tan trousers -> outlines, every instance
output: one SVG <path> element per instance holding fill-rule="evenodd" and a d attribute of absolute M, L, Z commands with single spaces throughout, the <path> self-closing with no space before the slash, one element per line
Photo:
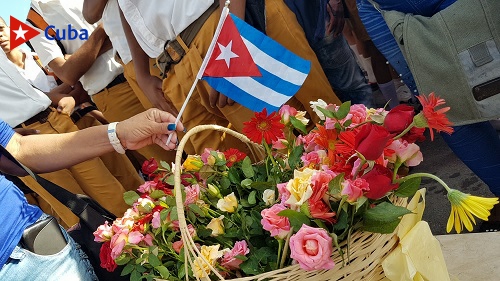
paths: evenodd
<path fill-rule="evenodd" d="M 141 103 L 128 82 L 124 82 L 109 89 L 106 89 L 92 96 L 92 100 L 94 101 L 98 108 L 109 122 L 115 122 L 122 121 L 142 112 L 145 111 L 145 107 Z M 168 152 L 155 144 L 137 150 L 145 159 L 149 159 L 153 157 L 158 161 L 162 160 L 169 161 L 173 160 L 172 156 L 172 152 Z"/>
<path fill-rule="evenodd" d="M 123 201 L 123 194 L 125 190 L 122 185 L 107 168 L 100 158 L 94 158 L 68 168 L 50 173 L 41 174 L 41 176 L 76 194 L 85 194 L 93 198 L 105 208 L 118 216 L 122 216 L 124 212 L 129 206 Z M 30 177 L 22 177 L 23 182 L 44 200 L 38 200 L 42 208 L 46 212 L 57 215 L 65 226 L 71 226 L 78 222 L 78 218 L 67 208 L 41 187 Z M 26 127 L 26 128 L 39 130 L 41 134 L 56 134 L 77 131 L 78 127 L 74 124 L 68 115 L 57 113 L 53 108 L 53 112 L 48 116 L 48 121 L 42 124 L 37 122 Z"/>
<path fill-rule="evenodd" d="M 299 110 L 306 110 L 317 121 L 316 115 L 309 106 L 309 101 L 314 101 L 321 98 L 328 103 L 341 103 L 334 93 L 314 53 L 307 42 L 304 32 L 298 23 L 295 16 L 281 0 L 266 0 L 266 7 L 267 35 L 275 40 L 296 54 L 312 62 L 312 69 L 300 90 L 288 103 Z M 220 13 L 217 9 L 209 18 L 194 39 L 189 48 L 181 41 L 186 54 L 178 64 L 172 66 L 163 82 L 163 90 L 165 94 L 179 110 L 184 102 L 208 49 L 220 17 Z M 255 114 L 245 107 L 238 104 L 221 108 L 212 108 L 209 103 L 208 97 L 209 85 L 204 81 L 199 81 L 183 115 L 183 123 L 188 129 L 200 124 L 217 124 L 223 126 L 231 125 L 237 131 L 242 132 L 243 122 L 250 120 Z M 198 134 L 191 141 L 194 147 L 194 152 L 201 153 L 205 147 L 223 150 L 232 147 L 241 147 L 240 141 L 233 138 L 223 138 L 222 134 L 204 131 Z"/>

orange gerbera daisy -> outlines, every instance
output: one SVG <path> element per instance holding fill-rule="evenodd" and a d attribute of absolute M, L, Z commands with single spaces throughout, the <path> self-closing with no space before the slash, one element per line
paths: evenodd
<path fill-rule="evenodd" d="M 336 145 L 338 141 L 338 134 L 336 130 L 334 129 L 326 129 L 324 126 L 317 124 L 317 135 L 314 140 L 316 144 L 317 144 L 327 150 L 328 156 L 329 160 L 330 158 L 330 163 L 334 163 L 335 161 Z"/>
<path fill-rule="evenodd" d="M 267 144 L 271 144 L 272 142 L 284 137 L 283 128 L 284 130 L 285 125 L 281 123 L 281 117 L 275 112 L 273 112 L 268 116 L 266 108 L 262 112 L 258 113 L 256 112 L 254 117 L 250 121 L 244 122 L 243 133 L 251 140 L 257 143 L 261 143 L 263 139 Z"/>
<path fill-rule="evenodd" d="M 226 163 L 227 167 L 231 167 L 234 163 L 241 161 L 246 157 L 246 154 L 244 152 L 238 151 L 240 150 L 233 148 L 231 148 L 224 152 L 224 154 L 226 159 Z"/>
<path fill-rule="evenodd" d="M 448 119 L 445 114 L 446 112 L 450 110 L 450 107 L 443 107 L 436 110 L 436 107 L 440 106 L 445 104 L 445 100 L 438 97 L 433 94 L 435 93 L 430 93 L 428 97 L 422 95 L 416 96 L 419 100 L 423 107 L 423 110 L 419 114 L 415 116 L 416 127 L 423 128 L 429 127 L 430 131 L 431 141 L 434 137 L 433 129 L 440 133 L 442 131 L 450 134 L 454 131 L 451 126 L 453 125 Z"/>

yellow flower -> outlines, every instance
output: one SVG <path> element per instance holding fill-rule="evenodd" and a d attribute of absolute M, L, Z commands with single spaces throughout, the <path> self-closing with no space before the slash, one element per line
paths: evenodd
<path fill-rule="evenodd" d="M 233 213 L 235 212 L 238 205 L 237 199 L 233 191 L 232 193 L 228 195 L 223 198 L 218 200 L 217 207 L 219 210 L 231 213 Z"/>
<path fill-rule="evenodd" d="M 295 117 L 298 121 L 300 121 L 303 125 L 307 125 L 309 121 L 309 119 L 305 118 L 305 116 L 307 112 L 305 111 L 298 111 Z"/>
<path fill-rule="evenodd" d="M 188 172 L 196 172 L 200 170 L 203 166 L 203 162 L 200 156 L 196 155 L 188 155 L 187 159 L 184 161 L 183 166 L 184 170 Z"/>
<path fill-rule="evenodd" d="M 212 230 L 212 232 L 211 236 L 214 237 L 218 236 L 219 235 L 224 234 L 224 227 L 223 220 L 224 216 L 220 216 L 219 218 L 213 218 L 209 224 L 205 227 Z"/>
<path fill-rule="evenodd" d="M 451 211 L 447 225 L 447 232 L 451 232 L 453 225 L 457 233 L 461 232 L 464 226 L 469 231 L 473 231 L 473 224 L 476 224 L 474 216 L 482 220 L 487 221 L 493 206 L 499 202 L 498 198 L 485 198 L 463 193 L 457 190 L 451 189 L 448 193 L 448 198 L 451 203 Z"/>
<path fill-rule="evenodd" d="M 271 189 L 266 189 L 263 193 L 263 200 L 267 206 L 273 205 L 275 202 L 275 191 Z"/>
<path fill-rule="evenodd" d="M 220 245 L 207 246 L 203 245 L 200 250 L 201 256 L 197 257 L 194 261 L 193 272 L 195 277 L 199 278 L 203 280 L 211 280 L 206 278 L 206 276 L 210 275 L 211 271 L 209 265 L 214 266 L 218 258 L 222 257 L 224 251 L 219 251 Z M 204 257 L 208 264 L 203 260 Z"/>
<path fill-rule="evenodd" d="M 287 183 L 286 189 L 290 192 L 290 196 L 286 203 L 291 205 L 292 209 L 299 209 L 302 204 L 308 200 L 311 196 L 313 192 L 311 185 L 311 180 L 313 173 L 314 175 L 315 170 L 307 168 L 302 171 L 294 170 L 294 178 Z"/>

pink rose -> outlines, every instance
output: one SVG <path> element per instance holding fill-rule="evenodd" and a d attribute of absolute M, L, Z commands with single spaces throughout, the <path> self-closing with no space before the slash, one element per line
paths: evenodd
<path fill-rule="evenodd" d="M 286 187 L 287 187 L 288 182 L 283 183 L 277 184 L 278 194 L 279 192 L 279 197 L 281 201 L 282 202 L 286 202 L 289 198 L 291 194 L 290 193 Z"/>
<path fill-rule="evenodd" d="M 288 234 L 290 230 L 290 223 L 288 217 L 279 216 L 278 213 L 282 211 L 287 209 L 286 207 L 280 204 L 274 204 L 271 208 L 265 209 L 261 211 L 262 218 L 261 223 L 263 225 L 263 229 L 269 231 L 272 237 L 276 237 L 282 239 L 284 239 Z"/>
<path fill-rule="evenodd" d="M 350 115 L 350 119 L 353 123 L 349 126 L 352 127 L 358 125 L 361 123 L 365 122 L 367 117 L 367 109 L 365 105 L 361 104 L 353 104 L 352 106 L 351 104 L 349 115 Z"/>
<path fill-rule="evenodd" d="M 140 185 L 138 189 L 137 190 L 142 193 L 150 193 L 156 188 L 157 184 L 157 182 L 153 181 L 146 181 L 144 184 Z"/>
<path fill-rule="evenodd" d="M 156 229 L 160 227 L 161 225 L 161 219 L 160 212 L 157 211 L 153 213 L 153 217 L 151 221 L 151 224 L 154 229 Z"/>
<path fill-rule="evenodd" d="M 330 222 L 328 223 L 333 223 L 337 220 L 334 218 L 337 212 L 333 212 L 330 207 L 324 201 L 320 200 L 321 201 L 310 201 L 309 204 L 309 212 L 312 218 L 320 219 Z"/>
<path fill-rule="evenodd" d="M 200 187 L 198 184 L 194 184 L 194 185 L 185 187 L 186 198 L 184 203 L 185 205 L 186 206 L 190 204 L 194 204 L 199 198 L 200 191 Z"/>
<path fill-rule="evenodd" d="M 228 252 L 225 253 L 222 259 L 221 264 L 221 265 L 227 269 L 232 270 L 237 270 L 240 268 L 240 264 L 244 261 L 235 257 L 239 255 L 246 256 L 249 252 L 250 251 L 245 240 L 243 240 L 235 243 L 233 249 L 232 249 Z"/>
<path fill-rule="evenodd" d="M 129 233 L 128 238 L 128 243 L 137 245 L 137 244 L 143 240 L 143 234 L 138 231 L 133 231 Z"/>
<path fill-rule="evenodd" d="M 122 252 L 127 240 L 128 230 L 129 229 L 125 229 L 121 231 L 116 233 L 115 233 L 111 239 L 110 244 L 111 249 L 112 249 L 111 253 L 111 257 L 114 259 L 118 258 L 122 253 Z"/>
<path fill-rule="evenodd" d="M 98 242 L 102 242 L 109 241 L 113 235 L 113 232 L 111 224 L 110 226 L 109 224 L 106 220 L 104 224 L 99 226 L 97 230 L 93 233 L 94 235 L 94 241 Z"/>
<path fill-rule="evenodd" d="M 150 234 L 146 234 L 143 239 L 143 240 L 148 246 L 152 246 L 153 244 L 153 240 L 154 240 L 152 236 Z"/>
<path fill-rule="evenodd" d="M 333 250 L 332 238 L 328 235 L 327 231 L 321 228 L 315 228 L 305 225 L 304 224 L 298 232 L 290 237 L 290 246 L 291 252 L 290 257 L 299 263 L 300 267 L 305 270 L 318 270 L 323 269 L 328 270 L 333 268 L 335 264 L 331 257 Z"/>
<path fill-rule="evenodd" d="M 398 157 L 401 163 L 406 163 L 407 166 L 417 166 L 423 161 L 423 157 L 419 146 L 413 143 L 409 143 L 406 141 L 398 139 L 392 142 L 387 148 L 396 151 L 389 160 L 390 162 L 395 163 Z"/>
<path fill-rule="evenodd" d="M 294 116 L 297 115 L 297 111 L 295 108 L 288 105 L 284 105 L 279 109 L 279 113 L 281 116 L 282 123 L 286 125 L 287 124 L 290 122 L 290 116 Z"/>
<path fill-rule="evenodd" d="M 342 184 L 342 188 L 341 195 L 347 195 L 348 197 L 347 201 L 349 202 L 353 202 L 357 200 L 359 198 L 363 196 L 364 192 L 370 190 L 369 185 L 367 181 L 361 178 L 360 178 L 353 180 L 349 179 L 345 180 Z"/>
<path fill-rule="evenodd" d="M 311 132 L 310 133 L 304 136 L 300 135 L 297 137 L 296 144 L 299 145 L 304 145 L 304 151 L 307 153 L 315 150 L 317 145 L 314 141 L 318 135 L 317 133 Z"/>
<path fill-rule="evenodd" d="M 175 241 L 172 245 L 173 248 L 175 252 L 179 254 L 181 250 L 183 247 L 183 241 L 181 240 L 177 241 Z"/>

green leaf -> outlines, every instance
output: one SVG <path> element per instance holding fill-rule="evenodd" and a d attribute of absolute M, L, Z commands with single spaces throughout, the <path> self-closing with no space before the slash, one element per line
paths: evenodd
<path fill-rule="evenodd" d="M 238 170 L 235 168 L 231 167 L 229 170 L 228 175 L 229 180 L 234 184 L 238 184 L 242 181 L 241 180 L 239 176 Z"/>
<path fill-rule="evenodd" d="M 161 221 L 165 221 L 167 218 L 170 211 L 170 209 L 162 209 L 160 212 L 160 217 Z M 175 207 L 176 206 L 172 207 L 175 208 Z"/>
<path fill-rule="evenodd" d="M 307 201 L 303 203 L 300 207 L 300 212 L 306 215 L 307 217 L 312 218 L 311 214 L 310 213 L 309 202 Z"/>
<path fill-rule="evenodd" d="M 242 170 L 246 178 L 251 178 L 254 176 L 254 172 L 250 158 L 247 156 L 242 162 Z"/>
<path fill-rule="evenodd" d="M 175 207 L 171 209 L 170 215 L 170 219 L 171 221 L 175 221 L 178 220 L 178 212 L 176 207 Z"/>
<path fill-rule="evenodd" d="M 253 181 L 252 180 L 247 178 L 247 179 L 242 180 L 240 184 L 241 184 L 242 187 L 246 188 L 250 188 Z"/>
<path fill-rule="evenodd" d="M 343 119 L 347 116 L 350 111 L 351 103 L 352 102 L 348 101 L 343 103 L 342 104 L 339 108 L 336 113 L 336 118 L 339 120 Z"/>
<path fill-rule="evenodd" d="M 373 208 L 366 210 L 363 216 L 363 229 L 366 231 L 387 234 L 392 233 L 399 223 L 402 216 L 411 212 L 407 209 L 403 207 L 397 206 L 387 202 L 382 202 Z"/>
<path fill-rule="evenodd" d="M 204 212 L 198 205 L 194 204 L 190 204 L 189 203 L 188 208 L 196 214 L 201 217 L 205 217 L 205 213 Z"/>
<path fill-rule="evenodd" d="M 271 182 L 252 182 L 250 185 L 251 188 L 260 191 L 264 191 L 267 189 L 272 189 L 276 187 L 276 184 L 275 184 Z"/>
<path fill-rule="evenodd" d="M 150 197 L 154 199 L 158 199 L 165 196 L 166 194 L 161 190 L 153 190 L 155 191 L 151 192 Z"/>
<path fill-rule="evenodd" d="M 167 170 L 167 171 L 171 171 L 170 165 L 165 161 L 161 160 L 163 161 L 160 161 L 160 166 Z"/>
<path fill-rule="evenodd" d="M 167 205 L 171 208 L 175 208 L 176 204 L 176 200 L 175 197 L 171 196 L 167 196 L 165 199 L 165 203 L 167 203 Z"/>
<path fill-rule="evenodd" d="M 136 270 L 134 270 L 131 272 L 130 281 L 139 281 L 141 279 L 142 275 L 141 273 Z"/>
<path fill-rule="evenodd" d="M 300 159 L 303 154 L 304 150 L 303 145 L 299 145 L 301 146 L 295 146 L 292 150 L 289 156 L 288 163 L 291 169 L 295 169 L 296 166 L 300 164 L 301 160 L 302 159 Z"/>
<path fill-rule="evenodd" d="M 124 201 L 129 205 L 131 206 L 141 197 L 134 191 L 128 191 L 123 194 Z"/>
<path fill-rule="evenodd" d="M 156 267 L 161 265 L 161 262 L 156 255 L 152 254 L 149 254 L 148 257 L 148 261 L 151 266 Z"/>
<path fill-rule="evenodd" d="M 329 194 L 334 195 L 340 195 L 342 188 L 341 184 L 344 180 L 344 173 L 340 173 L 342 174 L 339 174 L 333 179 L 329 182 Z"/>
<path fill-rule="evenodd" d="M 222 177 L 220 180 L 220 185 L 222 189 L 228 189 L 230 186 L 231 185 L 231 181 L 226 177 Z"/>
<path fill-rule="evenodd" d="M 245 261 L 249 259 L 245 256 L 243 255 L 236 255 L 235 258 L 240 260 Z"/>
<path fill-rule="evenodd" d="M 248 197 L 248 203 L 252 205 L 256 204 L 257 203 L 256 200 L 256 191 L 254 190 L 252 191 L 251 191 Z"/>
<path fill-rule="evenodd" d="M 169 277 L 170 275 L 170 273 L 168 269 L 164 266 L 160 265 L 161 266 L 156 266 L 155 269 L 160 273 L 161 277 L 165 279 Z"/>
<path fill-rule="evenodd" d="M 301 133 L 306 134 L 307 134 L 307 130 L 305 125 L 300 121 L 296 118 L 292 116 L 290 116 L 290 120 L 293 127 L 300 131 Z"/>
<path fill-rule="evenodd" d="M 382 125 L 384 122 L 385 117 L 381 115 L 377 114 L 372 114 L 374 115 L 370 115 L 370 119 L 372 120 L 378 124 Z"/>
<path fill-rule="evenodd" d="M 174 175 L 173 174 L 168 177 L 167 178 L 165 181 L 166 184 L 173 186 L 175 183 Z"/>
<path fill-rule="evenodd" d="M 290 224 L 294 229 L 298 231 L 302 226 L 304 224 L 310 226 L 310 220 L 305 214 L 292 210 L 283 210 L 278 213 L 279 216 L 283 216 L 288 218 L 290 222 Z"/>
<path fill-rule="evenodd" d="M 212 175 L 216 172 L 212 167 L 208 165 L 204 165 L 200 170 L 199 172 L 199 176 L 204 180 L 206 180 Z"/>
<path fill-rule="evenodd" d="M 123 265 L 127 264 L 130 260 L 130 257 L 128 255 L 124 254 L 120 255 L 117 259 L 115 259 L 116 264 L 119 265 Z"/>
<path fill-rule="evenodd" d="M 347 212 L 343 211 L 342 210 L 339 216 L 338 214 L 338 219 L 336 224 L 334 224 L 334 230 L 336 231 L 340 231 L 346 229 L 348 226 L 348 216 Z"/>
<path fill-rule="evenodd" d="M 240 268 L 245 274 L 250 275 L 256 275 L 260 273 L 259 269 L 258 271 L 259 265 L 259 261 L 257 258 L 253 258 L 253 255 L 252 258 L 251 258 L 244 262 L 240 265 Z"/>
<path fill-rule="evenodd" d="M 363 196 L 359 198 L 358 198 L 356 202 L 355 203 L 356 207 L 355 210 L 356 212 L 367 202 L 368 198 L 364 196 Z"/>
<path fill-rule="evenodd" d="M 334 112 L 331 111 L 320 107 L 318 107 L 320 106 L 316 107 L 319 111 L 323 113 L 326 117 L 333 118 L 335 118 Z"/>
<path fill-rule="evenodd" d="M 127 264 L 123 269 L 120 275 L 123 276 L 130 274 L 135 268 L 136 267 L 132 264 Z"/>
<path fill-rule="evenodd" d="M 407 197 L 413 196 L 420 188 L 421 180 L 421 178 L 412 178 L 402 182 L 396 190 L 394 194 L 397 196 L 406 198 Z"/>

